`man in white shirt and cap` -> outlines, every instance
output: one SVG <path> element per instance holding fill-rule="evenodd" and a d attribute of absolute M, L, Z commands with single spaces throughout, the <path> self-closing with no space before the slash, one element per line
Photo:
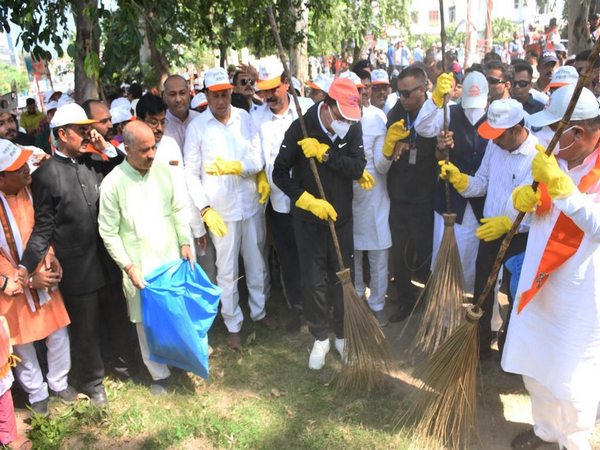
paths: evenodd
<path fill-rule="evenodd" d="M 306 83 L 310 88 L 309 96 L 315 104 L 325 99 L 332 81 L 332 79 L 325 74 L 319 73 L 313 81 L 307 81 Z"/>
<path fill-rule="evenodd" d="M 594 94 L 584 87 L 568 125 L 551 156 L 545 156 L 545 148 L 539 145 L 528 178 L 513 193 L 509 215 L 515 218 L 518 211 L 531 213 L 530 231 L 501 366 L 505 371 L 522 375 L 531 398 L 534 427 L 516 437 L 512 442 L 513 449 L 534 449 L 548 442 L 558 442 L 562 450 L 590 450 L 600 396 L 600 296 L 599 282 L 600 270 L 600 164 L 598 144 L 600 137 L 600 112 Z M 573 95 L 574 86 L 564 86 L 554 92 L 546 109 L 530 117 L 537 126 L 548 125 L 555 131 Z M 533 180 L 541 183 L 535 193 L 530 185 Z"/>
<path fill-rule="evenodd" d="M 189 124 L 197 117 L 199 113 L 190 109 L 190 93 L 187 81 L 181 75 L 172 75 L 167 78 L 164 83 L 163 97 L 168 106 L 166 117 L 167 122 L 164 131 L 165 136 L 173 138 L 181 150 L 184 147 L 186 130 Z"/>
<path fill-rule="evenodd" d="M 376 69 L 371 72 L 371 105 L 380 109 L 383 110 L 387 99 L 391 89 L 389 77 L 386 71 L 382 69 Z"/>
<path fill-rule="evenodd" d="M 190 105 L 191 109 L 200 113 L 204 112 L 207 108 L 208 107 L 208 103 L 206 97 L 206 96 L 203 92 L 199 92 L 193 97 Z"/>
<path fill-rule="evenodd" d="M 229 332 L 228 345 L 237 351 L 242 348 L 241 331 L 243 315 L 240 305 L 237 284 L 239 255 L 243 258 L 249 295 L 250 315 L 253 320 L 272 330 L 277 327 L 276 321 L 265 314 L 265 263 L 262 251 L 265 244 L 266 233 L 263 208 L 259 202 L 261 197 L 258 192 L 256 175 L 263 167 L 260 148 L 251 146 L 251 118 L 246 111 L 231 106 L 231 93 L 233 88 L 224 69 L 215 67 L 206 72 L 205 81 L 209 108 L 188 127 L 184 151 L 188 190 L 209 229 L 216 249 L 217 283 L 223 289 L 221 313 Z"/>

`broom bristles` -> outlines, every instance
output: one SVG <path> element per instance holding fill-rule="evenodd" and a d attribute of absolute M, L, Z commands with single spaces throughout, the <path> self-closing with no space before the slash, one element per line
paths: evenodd
<path fill-rule="evenodd" d="M 409 408 L 399 419 L 399 423 L 405 428 L 414 421 L 412 432 L 417 440 L 425 442 L 433 440 L 454 449 L 464 445 L 467 449 L 475 422 L 476 400 L 476 374 L 479 354 L 478 321 L 482 314 L 481 309 L 476 313 L 471 305 L 467 310 L 467 320 L 426 360 L 415 369 L 413 376 L 420 380 L 418 388 L 408 396 Z"/>
<path fill-rule="evenodd" d="M 392 358 L 389 344 L 380 326 L 368 307 L 358 295 L 350 280 L 350 271 L 347 269 L 337 274 L 342 283 L 344 299 L 344 313 L 345 353 L 344 358 L 346 362 L 336 379 L 336 385 L 338 389 L 346 390 L 356 394 L 364 394 L 368 395 L 372 392 L 381 391 L 387 387 L 387 376 L 392 364 Z"/>
<path fill-rule="evenodd" d="M 462 265 L 454 231 L 455 214 L 444 214 L 445 225 L 442 239 L 431 276 L 416 303 L 413 313 L 420 305 L 424 305 L 424 310 L 418 317 L 417 331 L 409 348 L 410 356 L 431 355 L 460 325 L 463 315 L 463 305 L 466 301 L 465 283 Z M 403 331 L 402 335 L 408 326 L 409 320 Z"/>

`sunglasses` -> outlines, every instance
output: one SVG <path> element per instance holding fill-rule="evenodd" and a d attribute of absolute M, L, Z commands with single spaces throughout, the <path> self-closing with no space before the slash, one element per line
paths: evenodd
<path fill-rule="evenodd" d="M 253 86 L 255 85 L 255 80 L 251 79 L 247 79 L 245 78 L 240 80 L 240 84 L 243 86 L 247 86 L 245 85 L 249 84 Z"/>
<path fill-rule="evenodd" d="M 504 84 L 508 81 L 503 80 L 493 77 L 487 77 L 487 80 L 488 84 L 493 85 Z"/>
<path fill-rule="evenodd" d="M 399 90 L 398 93 L 401 96 L 405 98 L 409 98 L 411 94 L 422 87 L 425 87 L 425 85 L 421 85 L 409 90 Z"/>
<path fill-rule="evenodd" d="M 514 82 L 515 86 L 517 86 L 521 88 L 524 88 L 531 84 L 531 81 L 521 80 Z"/>

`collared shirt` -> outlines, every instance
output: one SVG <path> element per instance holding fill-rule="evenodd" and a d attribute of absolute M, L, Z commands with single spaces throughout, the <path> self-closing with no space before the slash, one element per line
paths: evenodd
<path fill-rule="evenodd" d="M 534 114 L 544 109 L 544 105 L 545 104 L 540 101 L 535 99 L 531 93 L 530 93 L 527 100 L 523 105 L 523 109 L 530 115 Z"/>
<path fill-rule="evenodd" d="M 226 124 L 219 122 L 214 116 L 209 108 L 195 120 L 187 128 L 184 150 L 184 159 L 188 190 L 197 208 L 201 211 L 209 205 L 226 221 L 238 221 L 250 218 L 260 210 L 259 197 L 255 175 L 263 168 L 260 148 L 251 148 L 252 127 L 250 115 L 244 110 L 230 106 L 230 118 Z M 242 165 L 242 172 L 240 176 L 232 175 L 215 176 L 206 174 L 206 164 L 214 162 L 217 158 L 240 161 Z"/>
<path fill-rule="evenodd" d="M 538 142 L 537 138 L 528 130 L 528 136 L 519 148 L 511 153 L 498 147 L 491 139 L 487 147 L 480 167 L 474 176 L 469 176 L 468 186 L 461 194 L 465 197 L 479 197 L 487 194 L 484 209 L 484 217 L 506 216 L 509 212 L 506 207 L 507 199 L 511 198 L 513 190 L 522 184 L 531 171 L 531 163 L 537 152 L 535 146 Z M 529 224 L 521 224 L 520 232 L 528 230 Z"/>
<path fill-rule="evenodd" d="M 45 114 L 41 112 L 36 110 L 34 114 L 30 115 L 27 111 L 20 115 L 20 126 L 27 130 L 32 129 L 37 131 L 38 128 L 41 121 L 45 119 Z"/>
<path fill-rule="evenodd" d="M 180 149 L 183 149 L 185 141 L 185 134 L 188 126 L 194 119 L 200 115 L 200 113 L 196 111 L 192 110 L 188 110 L 188 117 L 182 122 L 179 118 L 175 116 L 168 109 L 166 113 L 166 118 L 168 122 L 165 126 L 164 135 L 173 138 L 176 142 Z"/>
<path fill-rule="evenodd" d="M 318 110 L 317 115 L 319 123 L 323 131 L 329 138 L 332 142 L 336 140 L 337 138 L 337 134 L 333 134 L 329 132 L 329 131 L 325 126 L 321 118 L 321 112 L 324 102 L 320 102 L 322 103 L 318 106 Z"/>

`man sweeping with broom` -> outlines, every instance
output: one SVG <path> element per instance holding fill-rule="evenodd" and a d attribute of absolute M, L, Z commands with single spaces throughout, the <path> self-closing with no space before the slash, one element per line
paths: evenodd
<path fill-rule="evenodd" d="M 539 152 L 533 161 L 531 175 L 540 185 L 536 193 L 528 186 L 518 187 L 512 195 L 516 210 L 532 213 L 528 243 L 501 364 L 505 371 L 522 375 L 531 398 L 534 428 L 517 436 L 512 443 L 513 449 L 534 449 L 547 442 L 558 442 L 562 449 L 574 450 L 591 449 L 589 440 L 593 432 L 600 395 L 600 164 L 598 143 L 600 139 L 600 112 L 594 95 L 584 87 L 569 123 L 555 148 L 554 155 L 546 157 L 544 148 L 538 145 Z M 531 116 L 531 123 L 537 126 L 549 125 L 555 131 L 573 95 L 574 86 L 565 86 L 554 92 L 544 110 Z"/>

